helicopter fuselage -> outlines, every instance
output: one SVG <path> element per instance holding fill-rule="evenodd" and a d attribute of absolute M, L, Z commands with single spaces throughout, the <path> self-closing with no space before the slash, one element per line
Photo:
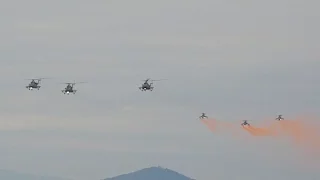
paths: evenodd
<path fill-rule="evenodd" d="M 209 118 L 203 113 L 200 117 L 200 119 Z"/>
<path fill-rule="evenodd" d="M 244 122 L 240 125 L 245 126 L 250 126 L 250 124 L 249 123 L 245 121 L 246 122 Z"/>
<path fill-rule="evenodd" d="M 63 90 L 62 91 L 65 95 L 67 93 L 68 94 L 72 93 L 75 94 L 77 90 L 75 90 L 74 91 L 73 86 L 69 85 Z"/>
<path fill-rule="evenodd" d="M 277 115 L 279 116 L 275 119 L 279 121 L 283 120 L 285 119 L 281 116 L 283 115 Z"/>
<path fill-rule="evenodd" d="M 153 89 L 152 85 L 147 83 L 144 83 L 144 85 L 143 83 L 141 87 L 138 88 L 143 91 L 150 90 L 152 91 Z"/>
<path fill-rule="evenodd" d="M 37 89 L 39 90 L 41 86 L 37 85 L 40 83 L 32 82 L 27 86 L 25 87 L 30 90 Z"/>
<path fill-rule="evenodd" d="M 69 94 L 71 93 L 75 94 L 77 90 L 70 89 L 66 89 L 61 91 L 65 94 Z"/>

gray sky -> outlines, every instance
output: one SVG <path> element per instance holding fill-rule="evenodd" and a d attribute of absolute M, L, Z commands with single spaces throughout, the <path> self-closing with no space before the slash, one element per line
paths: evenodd
<path fill-rule="evenodd" d="M 159 1 L 137 0 L 133 1 L 117 0 L 99 1 L 69 0 L 43 1 L 39 0 L 19 1 L 1 1 L 0 12 L 0 63 L 0 72 L 2 84 L 1 102 L 0 141 L 1 168 L 44 175 L 52 175 L 83 180 L 104 178 L 155 165 L 167 167 L 200 180 L 225 179 L 283 179 L 320 178 L 319 170 L 303 168 L 303 155 L 286 141 L 266 138 L 239 141 L 227 136 L 214 135 L 202 124 L 195 119 L 202 112 L 222 120 L 261 119 L 272 117 L 279 113 L 291 118 L 301 114 L 319 115 L 319 89 L 318 81 L 320 64 L 319 57 L 319 1 L 279 0 L 259 1 L 214 0 L 165 0 Z M 59 91 L 65 87 L 58 83 L 73 80 L 90 82 L 76 86 L 79 93 L 75 96 L 65 96 Z M 55 79 L 43 81 L 41 92 L 31 92 L 25 89 L 27 82 L 24 78 L 51 77 Z M 153 93 L 141 93 L 138 88 L 142 79 L 149 78 L 158 79 L 166 78 L 170 80 L 156 83 Z"/>

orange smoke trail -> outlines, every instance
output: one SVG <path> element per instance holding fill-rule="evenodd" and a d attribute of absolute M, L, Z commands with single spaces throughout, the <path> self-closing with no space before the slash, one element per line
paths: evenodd
<path fill-rule="evenodd" d="M 243 128 L 251 134 L 255 136 L 275 136 L 277 134 L 273 129 L 269 128 L 258 128 L 251 125 L 249 126 L 244 126 Z"/>
<path fill-rule="evenodd" d="M 320 125 L 314 124 L 309 121 L 295 120 L 291 120 L 287 119 L 281 121 L 269 120 L 258 127 L 252 125 L 250 126 L 241 126 L 240 123 L 231 123 L 219 121 L 215 119 L 204 119 L 200 121 L 205 124 L 212 132 L 216 133 L 220 132 L 230 134 L 235 136 L 233 137 L 242 139 L 241 132 L 243 133 L 243 130 L 253 137 L 262 137 L 285 138 L 289 138 L 293 143 L 295 145 L 307 155 L 304 160 L 309 164 L 311 162 L 319 164 L 320 156 Z"/>
<path fill-rule="evenodd" d="M 230 123 L 217 121 L 216 119 L 203 119 L 201 120 L 211 131 L 216 132 L 223 130 L 231 129 L 234 126 Z"/>
<path fill-rule="evenodd" d="M 273 136 L 280 137 L 282 136 L 291 138 L 296 145 L 298 145 L 304 149 L 309 151 L 316 155 L 320 156 L 320 126 L 312 125 L 307 123 L 307 121 L 295 120 L 285 120 L 281 121 L 277 121 L 270 125 L 272 126 L 259 128 L 252 126 L 248 126 L 244 127 L 244 131 L 245 130 L 254 136 Z"/>
<path fill-rule="evenodd" d="M 207 119 L 202 119 L 201 122 L 205 124 L 212 132 L 215 132 L 216 130 L 216 125 L 217 127 L 216 123 L 217 124 L 216 122 L 218 122 L 214 119 L 209 120 Z"/>
<path fill-rule="evenodd" d="M 313 148 L 320 152 L 320 126 L 311 125 L 306 123 L 306 121 L 296 120 L 284 120 L 282 121 L 275 121 L 270 125 L 263 125 L 266 127 L 245 126 L 241 129 L 243 129 L 253 136 L 272 136 L 276 137 L 285 136 L 290 137 L 296 144 L 301 145 L 305 147 Z M 204 119 L 200 121 L 205 124 L 211 131 L 216 133 L 219 132 L 226 132 L 231 133 L 235 135 L 237 129 L 240 129 L 240 124 L 234 124 L 226 122 L 219 121 L 215 119 Z"/>
<path fill-rule="evenodd" d="M 300 143 L 307 143 L 311 144 L 315 147 L 320 148 L 320 126 L 310 125 L 303 121 L 295 120 L 284 120 L 282 121 L 276 121 L 272 123 L 272 124 L 268 126 L 264 125 L 266 127 L 256 127 L 252 125 L 250 126 L 244 126 L 243 129 L 255 136 L 288 136 L 292 138 L 295 142 Z M 212 132 L 226 131 L 233 132 L 237 127 L 241 127 L 240 124 L 236 124 L 225 122 L 219 121 L 215 119 L 202 119 L 201 122 L 205 124 Z"/>
<path fill-rule="evenodd" d="M 320 136 L 319 131 L 320 133 L 320 127 L 315 125 L 312 126 L 310 123 L 310 125 L 305 122 L 302 122 L 298 120 L 293 120 L 295 121 L 280 121 L 279 125 L 282 132 L 285 135 L 293 138 L 293 139 L 296 144 L 301 145 L 305 147 L 307 146 L 311 148 L 312 148 L 320 153 Z"/>
<path fill-rule="evenodd" d="M 211 131 L 215 133 L 222 132 L 226 132 L 231 134 L 232 135 L 237 136 L 240 132 L 239 128 L 236 127 L 239 127 L 231 123 L 219 121 L 215 119 L 202 119 L 201 122 L 205 124 Z M 238 129 L 238 131 L 236 130 Z"/>
<path fill-rule="evenodd" d="M 247 131 L 252 135 L 254 136 L 258 136 L 259 135 L 252 130 L 252 129 L 247 126 L 243 126 L 243 129 Z"/>

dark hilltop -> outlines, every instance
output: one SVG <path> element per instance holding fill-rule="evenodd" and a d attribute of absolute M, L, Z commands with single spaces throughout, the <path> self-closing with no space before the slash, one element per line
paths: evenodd
<path fill-rule="evenodd" d="M 195 180 L 191 178 L 190 178 L 169 169 L 160 167 L 149 167 L 151 168 L 146 168 L 138 171 L 126 174 L 120 175 L 115 177 L 103 179 L 106 180 Z"/>

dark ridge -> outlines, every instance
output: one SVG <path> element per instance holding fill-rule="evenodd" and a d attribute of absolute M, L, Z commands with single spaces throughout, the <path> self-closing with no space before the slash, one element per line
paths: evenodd
<path fill-rule="evenodd" d="M 134 172 L 110 178 L 103 179 L 106 180 L 194 180 L 190 178 L 183 175 L 179 173 L 166 168 L 158 167 L 149 167 L 151 168 L 147 168 Z"/>

